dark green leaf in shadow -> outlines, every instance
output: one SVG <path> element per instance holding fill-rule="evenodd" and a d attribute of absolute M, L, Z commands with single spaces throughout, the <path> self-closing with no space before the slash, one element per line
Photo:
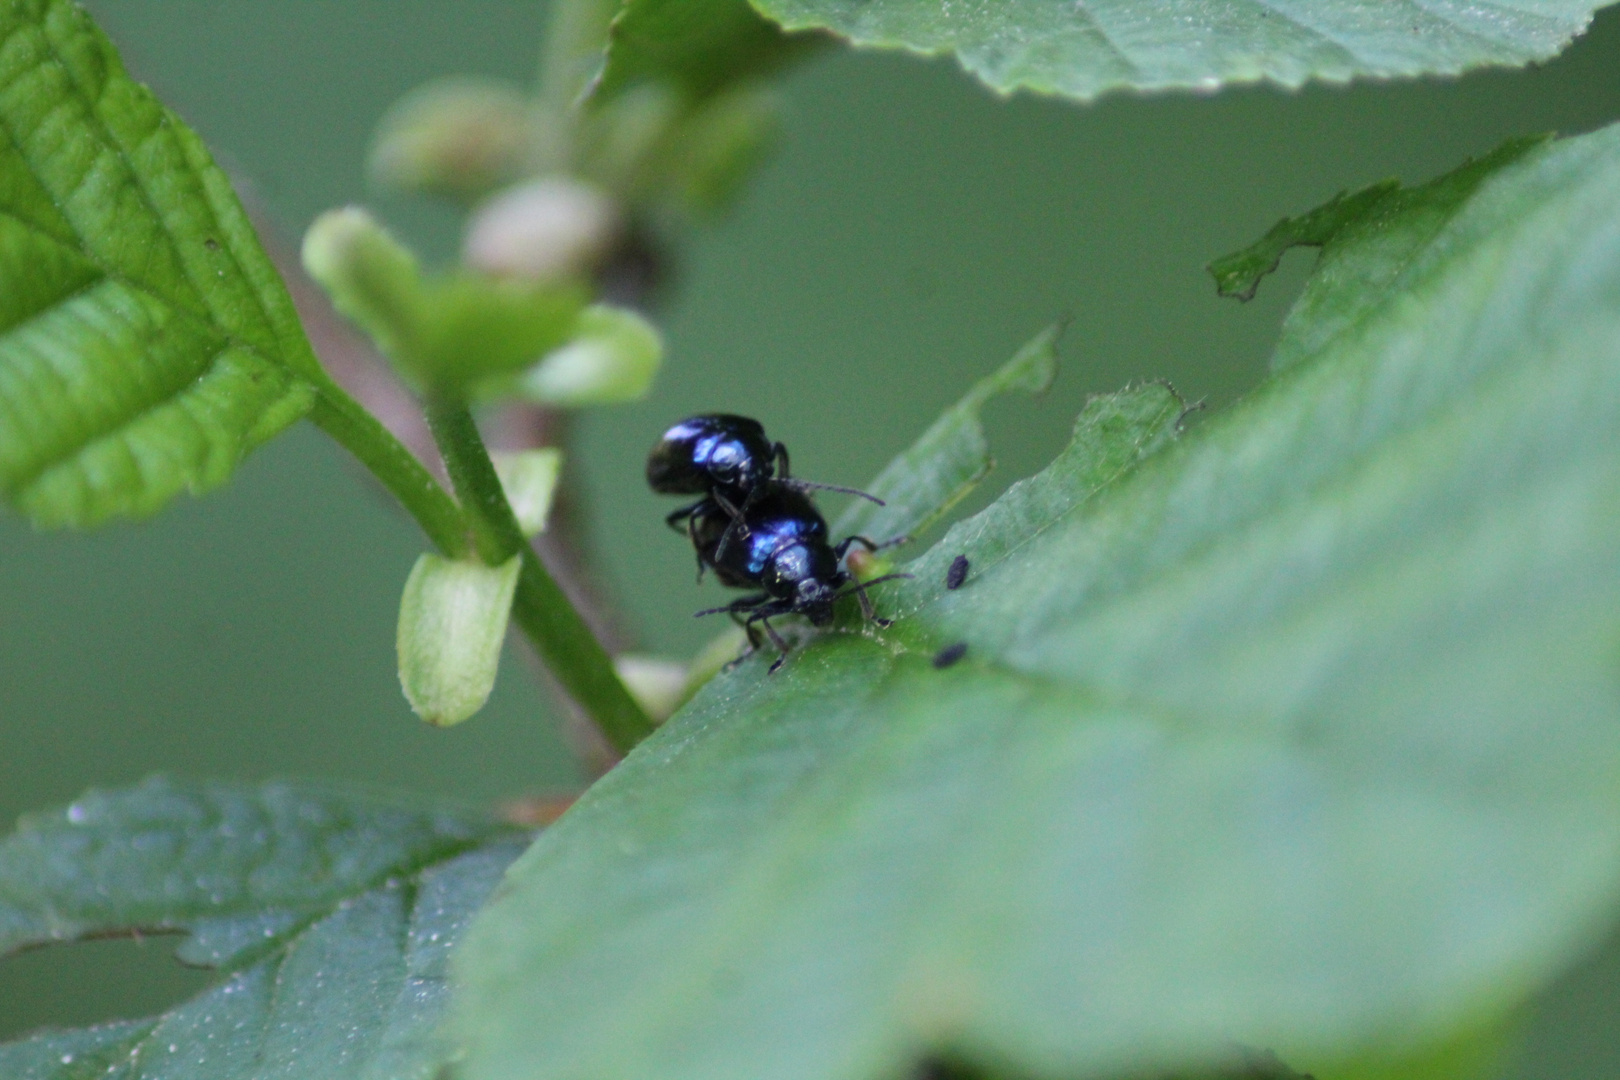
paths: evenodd
<path fill-rule="evenodd" d="M 1310 79 L 1341 82 L 1357 77 L 1393 77 L 1456 73 L 1483 65 L 1522 65 L 1554 55 L 1585 27 L 1599 4 L 1588 0 L 1503 0 L 1489 5 L 1364 3 L 1354 0 L 1311 0 L 1305 3 L 1247 0 L 1211 4 L 1149 0 L 1083 0 L 1059 5 L 1042 0 L 1001 0 L 995 3 L 941 3 L 936 0 L 754 0 L 758 8 L 790 30 L 828 29 L 859 45 L 956 56 L 965 69 L 1000 93 L 1024 89 L 1088 100 L 1110 90 L 1216 89 L 1226 84 L 1265 80 L 1295 88 Z"/>
<path fill-rule="evenodd" d="M 92 525 L 114 517 L 150 515 L 180 491 L 202 492 L 224 483 L 245 454 L 307 412 L 322 377 L 283 284 L 263 252 L 226 178 L 193 132 L 124 71 L 114 50 L 77 5 L 64 0 L 11 0 L 0 6 L 0 490 L 38 525 Z"/>
<path fill-rule="evenodd" d="M 1042 331 L 996 372 L 979 381 L 958 403 L 946 411 L 912 446 L 891 462 L 865 489 L 886 503 L 881 507 L 865 500 L 856 500 L 837 521 L 833 531 L 838 537 L 858 533 L 882 539 L 920 533 L 968 494 L 993 466 L 981 419 L 982 408 L 991 398 L 1016 389 L 1039 395 L 1049 387 L 1056 373 L 1056 345 L 1062 327 L 1054 326 Z"/>
<path fill-rule="evenodd" d="M 1620 886 L 1620 128 L 1531 150 L 1484 181 L 1411 260 L 1414 268 L 1307 362 L 1286 369 L 1227 412 L 1166 444 L 1180 406 L 1160 387 L 1093 403 L 1095 441 L 952 530 L 876 600 L 895 625 L 808 632 L 776 675 L 761 656 L 714 680 L 592 790 L 516 864 L 456 958 L 467 1080 L 633 1075 L 644 1080 L 855 1080 L 905 1076 L 930 1051 L 1020 1077 L 1122 1077 L 1217 1071 L 1235 1038 L 1322 1080 L 1370 1076 L 1465 1043 L 1504 1020 L 1608 926 Z M 965 552 L 975 571 L 959 590 L 943 589 L 945 566 Z M 946 645 L 966 650 L 943 671 L 930 661 Z"/>
<path fill-rule="evenodd" d="M 105 1074 L 116 1060 L 118 1078 L 253 1078 L 431 1078 L 451 1053 L 438 1024 L 446 999 L 445 968 L 450 947 L 521 845 L 522 834 L 475 812 L 411 805 L 394 799 L 314 784 L 187 784 L 155 778 L 125 792 L 91 793 L 63 811 L 25 818 L 17 832 L 0 842 L 0 953 L 54 941 L 121 933 L 185 933 L 177 955 L 188 964 L 219 968 L 222 981 L 192 1000 L 148 1021 L 38 1035 L 0 1048 L 0 1076 L 59 1080 Z"/>
<path fill-rule="evenodd" d="M 735 84 L 766 76 L 826 40 L 818 35 L 789 35 L 754 11 L 745 0 L 626 0 L 610 27 L 606 60 L 593 92 L 596 101 L 607 101 L 637 83 L 660 83 L 674 88 L 691 101 L 706 97 Z"/>
<path fill-rule="evenodd" d="M 1440 232 L 1489 177 L 1545 144 L 1546 136 L 1512 140 L 1490 154 L 1418 187 L 1404 188 L 1389 180 L 1348 195 L 1342 194 L 1306 215 L 1281 221 L 1253 246 L 1215 261 L 1209 267 L 1220 295 L 1251 300 L 1264 276 L 1275 270 L 1286 250 L 1300 245 L 1322 248 L 1318 266 L 1284 324 L 1282 335 L 1271 362 L 1275 371 L 1321 351 L 1328 342 L 1403 287 L 1408 275 L 1424 273 L 1423 255 Z"/>

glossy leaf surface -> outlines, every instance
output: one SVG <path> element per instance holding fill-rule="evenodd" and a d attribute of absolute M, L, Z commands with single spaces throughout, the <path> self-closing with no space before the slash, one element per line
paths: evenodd
<path fill-rule="evenodd" d="M 1027 1076 L 1114 1077 L 1220 1070 L 1234 1038 L 1322 1079 L 1375 1076 L 1385 1066 L 1454 1061 L 1608 924 L 1620 878 L 1620 128 L 1509 155 L 1473 185 L 1393 276 L 1372 272 L 1378 245 L 1350 244 L 1317 300 L 1361 312 L 1239 404 L 1171 441 L 1181 406 L 1160 386 L 1091 402 L 1065 454 L 905 567 L 917 577 L 878 596 L 891 630 L 840 628 L 808 638 L 775 676 L 762 656 L 718 677 L 584 798 L 518 862 L 457 958 L 469 1080 L 599 1076 L 826 1079 L 906 1075 L 925 1053 Z M 946 568 L 964 554 L 974 570 L 960 590 L 945 589 Z M 1396 212 L 1366 236 L 1395 235 L 1409 222 Z M 933 663 L 947 646 L 966 646 L 952 667 Z"/>
<path fill-rule="evenodd" d="M 0 299 L 0 490 L 37 524 L 82 526 L 154 512 L 180 491 L 200 492 L 223 484 L 245 454 L 310 409 L 320 374 L 284 286 L 261 248 L 227 180 L 193 132 L 124 71 L 114 50 L 77 5 L 63 0 L 9 0 L 0 6 Z"/>
<path fill-rule="evenodd" d="M 395 800 L 313 784 L 191 784 L 155 779 L 125 791 L 88 794 L 65 810 L 24 819 L 17 832 L 0 842 L 0 952 L 91 935 L 184 932 L 178 955 L 187 963 L 220 968 L 222 981 L 194 999 L 150 1020 L 39 1035 L 0 1047 L 0 1076 L 38 1080 L 185 1078 L 432 1078 L 451 1052 L 439 1026 L 446 999 L 445 966 L 451 946 L 521 844 L 521 834 L 472 812 L 415 807 Z"/>
<path fill-rule="evenodd" d="M 1585 27 L 1597 5 L 1587 0 L 1508 0 L 1492 4 L 1388 2 L 1381 0 L 1088 0 L 1060 4 L 1042 0 L 1005 0 L 993 3 L 941 3 L 936 0 L 754 0 L 760 10 L 790 30 L 826 28 L 860 45 L 956 56 L 964 68 L 997 91 L 1031 90 L 1087 100 L 1110 90 L 1216 89 L 1226 84 L 1265 80 L 1294 88 L 1311 79 L 1340 82 L 1356 77 L 1389 77 L 1452 73 L 1486 65 L 1522 65 L 1554 55 Z"/>

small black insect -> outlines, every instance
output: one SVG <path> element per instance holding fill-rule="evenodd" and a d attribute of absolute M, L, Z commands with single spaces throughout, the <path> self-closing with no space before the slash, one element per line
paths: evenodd
<path fill-rule="evenodd" d="M 968 651 L 968 644 L 964 642 L 957 642 L 946 646 L 936 653 L 932 660 L 932 665 L 937 669 L 943 669 L 951 667 L 962 659 Z"/>
<path fill-rule="evenodd" d="M 715 506 L 725 512 L 727 523 L 716 548 L 723 556 L 736 526 L 773 483 L 802 491 L 820 489 L 857 495 L 884 506 L 883 501 L 858 490 L 791 478 L 788 452 L 782 443 L 769 440 L 758 420 L 731 414 L 703 414 L 684 419 L 667 430 L 649 454 L 645 472 L 650 487 L 657 493 L 699 495 L 701 499 L 668 515 L 665 522 L 678 531 L 688 531 L 692 517 Z"/>
<path fill-rule="evenodd" d="M 831 622 L 835 601 L 854 592 L 866 618 L 886 627 L 890 623 L 876 615 L 865 589 L 880 582 L 911 575 L 893 574 L 858 583 L 840 564 L 852 545 L 858 544 L 873 552 L 885 547 L 859 535 L 829 545 L 827 524 L 806 493 L 773 482 L 754 498 L 736 533 L 736 542 L 723 544 L 738 523 L 719 505 L 700 506 L 689 516 L 689 529 L 700 563 L 713 569 L 721 582 L 729 586 L 760 590 L 725 605 L 696 613 L 700 616 L 725 612 L 746 629 L 752 646 L 761 645 L 753 625 L 757 622 L 781 654 L 769 670 L 773 672 L 783 663 L 790 647 L 768 620 L 776 616 L 794 614 L 806 616 L 815 627 Z"/>
<path fill-rule="evenodd" d="M 947 590 L 957 590 L 965 581 L 969 573 L 970 563 L 965 555 L 957 555 L 950 564 L 946 574 L 945 583 Z"/>

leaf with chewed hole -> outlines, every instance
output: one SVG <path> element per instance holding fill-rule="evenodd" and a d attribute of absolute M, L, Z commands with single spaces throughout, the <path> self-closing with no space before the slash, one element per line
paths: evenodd
<path fill-rule="evenodd" d="M 1291 1068 L 1324 1080 L 1463 1075 L 1491 1053 L 1522 1004 L 1611 928 L 1620 892 L 1620 126 L 1527 149 L 1456 185 L 1449 209 L 1424 196 L 1389 202 L 1375 234 L 1410 241 L 1394 274 L 1379 268 L 1389 247 L 1349 242 L 1316 275 L 1318 311 L 1359 313 L 1238 403 L 1173 440 L 1181 403 L 1157 385 L 1089 403 L 1062 457 L 947 534 L 874 597 L 891 626 L 792 627 L 794 650 L 774 675 L 768 649 L 717 678 L 599 782 L 517 862 L 455 959 L 464 1080 L 631 1076 L 647 1080 L 865 1080 L 914 1076 L 919 1060 L 961 1063 L 996 1074 L 1071 1080 L 1231 1073 L 1232 1044 L 1274 1049 Z M 973 571 L 954 591 L 945 578 L 959 555 Z"/>
<path fill-rule="evenodd" d="M 1018 389 L 1035 395 L 1045 392 L 1057 373 L 1056 346 L 1062 327 L 1056 325 L 1043 330 L 998 370 L 978 382 L 963 398 L 945 412 L 909 448 L 891 462 L 865 489 L 871 495 L 884 501 L 883 507 L 864 499 L 855 499 L 836 523 L 832 534 L 841 537 L 855 532 L 882 540 L 920 533 L 973 490 L 994 466 L 980 415 L 991 398 Z"/>
<path fill-rule="evenodd" d="M 36 1035 L 0 1046 L 0 1076 L 30 1080 L 72 1080 L 109 1074 L 125 1080 L 251 1080 L 271 1072 L 286 1080 L 431 1080 L 454 1052 L 439 1023 L 447 998 L 445 963 L 464 926 L 523 843 L 523 834 L 478 812 L 307 782 L 246 785 L 150 780 L 129 790 L 90 793 L 64 810 L 27 817 L 0 845 L 0 953 L 51 942 L 114 934 L 185 933 L 177 953 L 184 962 L 219 969 L 220 982 L 189 1001 L 148 1020 Z"/>
<path fill-rule="evenodd" d="M 40 526 L 91 526 L 109 519 L 150 515 L 181 491 L 204 492 L 225 482 L 245 455 L 310 409 L 322 377 L 283 284 L 260 245 L 229 183 L 193 131 L 125 73 L 114 50 L 78 5 L 64 0 L 11 0 L 0 6 L 0 330 L 0 492 Z"/>
<path fill-rule="evenodd" d="M 1263 278 L 1277 268 L 1284 253 L 1295 246 L 1320 248 L 1319 264 L 1284 323 L 1282 335 L 1271 361 L 1272 370 L 1280 370 L 1321 351 L 1331 338 L 1354 326 L 1362 315 L 1387 298 L 1415 257 L 1423 251 L 1488 178 L 1548 141 L 1545 136 L 1512 140 L 1486 155 L 1428 183 L 1406 189 L 1390 180 L 1336 198 L 1299 217 L 1284 219 L 1253 245 L 1209 264 L 1220 295 L 1247 301 L 1254 296 Z"/>

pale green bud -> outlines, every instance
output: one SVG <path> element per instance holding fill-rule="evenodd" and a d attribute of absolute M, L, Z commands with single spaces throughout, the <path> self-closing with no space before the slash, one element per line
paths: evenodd
<path fill-rule="evenodd" d="M 669 717 L 688 698 L 687 687 L 688 674 L 686 665 L 669 659 L 636 654 L 622 654 L 614 659 L 615 669 L 630 694 L 654 722 L 660 723 Z"/>
<path fill-rule="evenodd" d="M 463 245 L 463 259 L 467 266 L 485 273 L 544 281 L 589 274 L 607 259 L 618 242 L 622 226 L 618 204 L 597 189 L 575 179 L 552 175 L 504 190 L 481 206 L 469 222 Z"/>
<path fill-rule="evenodd" d="M 397 362 L 406 362 L 419 332 L 424 303 L 417 260 L 363 209 L 351 206 L 321 214 L 306 233 L 302 248 L 302 263 L 311 277 L 324 288 L 337 310 L 363 329 L 384 353 Z"/>
<path fill-rule="evenodd" d="M 543 530 L 552 504 L 563 460 L 561 450 L 548 447 L 512 453 L 493 453 L 491 457 L 509 503 L 525 536 L 531 538 Z"/>
<path fill-rule="evenodd" d="M 368 155 L 367 169 L 374 183 L 385 188 L 436 193 L 470 201 L 518 178 L 542 154 L 542 129 L 531 103 L 516 86 L 494 80 L 466 77 L 452 77 L 432 81 L 402 96 L 381 119 Z"/>
<path fill-rule="evenodd" d="M 646 395 L 661 363 L 663 350 L 662 337 L 653 325 L 633 310 L 598 304 L 581 312 L 575 339 L 548 354 L 518 380 L 518 392 L 531 400 L 560 407 L 612 404 L 635 400 Z"/>
<path fill-rule="evenodd" d="M 453 560 L 429 553 L 420 556 L 406 583 L 400 607 L 397 642 L 400 679 L 407 700 L 420 718 L 439 727 L 461 723 L 482 708 L 493 688 L 513 598 L 522 563 L 519 555 L 494 568 L 472 560 Z"/>

